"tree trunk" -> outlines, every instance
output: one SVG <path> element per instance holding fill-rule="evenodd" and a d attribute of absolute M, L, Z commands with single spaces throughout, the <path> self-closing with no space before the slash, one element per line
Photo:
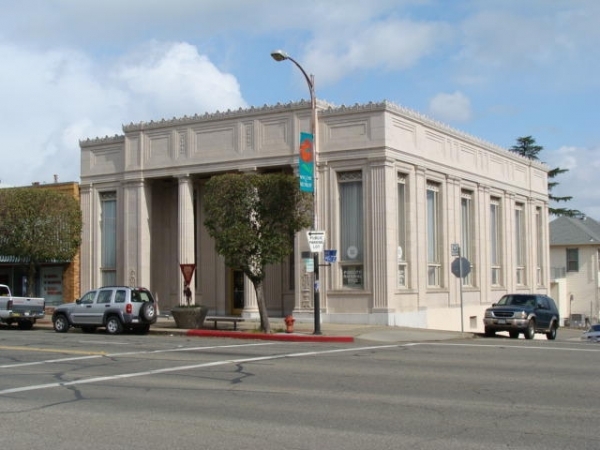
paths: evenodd
<path fill-rule="evenodd" d="M 260 317 L 261 331 L 265 333 L 269 333 L 271 332 L 267 309 L 264 296 L 263 281 L 253 281 L 253 283 L 255 290 L 259 312 Z"/>
<path fill-rule="evenodd" d="M 30 297 L 34 297 L 35 278 L 36 270 L 36 266 L 35 262 L 30 262 L 28 267 L 27 286 L 27 291 L 25 295 Z"/>

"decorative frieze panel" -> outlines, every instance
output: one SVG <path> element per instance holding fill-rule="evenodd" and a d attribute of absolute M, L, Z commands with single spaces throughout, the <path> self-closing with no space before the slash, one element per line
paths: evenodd
<path fill-rule="evenodd" d="M 425 153 L 429 156 L 436 159 L 438 161 L 442 158 L 446 159 L 446 155 L 444 142 L 444 138 L 442 135 L 432 132 L 429 130 L 425 130 L 425 145 L 423 151 Z"/>
<path fill-rule="evenodd" d="M 462 145 L 460 148 L 460 155 L 459 159 L 463 169 L 470 170 L 468 169 L 475 170 L 477 167 L 477 150 L 471 146 Z"/>
<path fill-rule="evenodd" d="M 407 121 L 398 119 L 396 118 L 392 118 L 392 123 L 394 131 L 394 136 L 397 141 L 397 146 L 404 151 L 410 152 L 414 152 L 417 146 L 417 128 L 415 124 Z"/>
<path fill-rule="evenodd" d="M 357 122 L 347 122 L 347 121 L 335 123 L 328 123 L 329 140 L 333 142 L 338 141 L 346 141 L 363 140 L 368 139 L 368 122 L 365 120 Z"/>
<path fill-rule="evenodd" d="M 93 150 L 91 154 L 90 168 L 92 173 L 96 174 L 101 173 L 114 173 L 122 170 L 123 160 L 123 155 L 122 148 L 120 147 L 98 148 Z"/>
<path fill-rule="evenodd" d="M 195 156 L 205 157 L 236 153 L 236 135 L 234 126 L 232 126 L 199 129 L 194 129 L 195 141 Z"/>
<path fill-rule="evenodd" d="M 293 139 L 291 137 L 291 128 L 290 121 L 286 118 L 282 119 L 272 120 L 268 121 L 264 120 L 260 122 L 261 126 L 261 140 L 260 153 L 271 153 L 275 151 L 279 151 L 283 148 L 287 149 L 291 151 Z"/>
<path fill-rule="evenodd" d="M 519 165 L 515 164 L 513 166 L 513 173 L 514 181 L 518 183 L 526 183 L 527 179 L 527 167 L 523 165 Z"/>
<path fill-rule="evenodd" d="M 147 145 L 144 157 L 144 160 L 150 165 L 154 166 L 163 163 L 169 162 L 171 159 L 171 150 L 172 132 L 162 132 L 164 133 L 148 134 L 147 137 Z"/>
<path fill-rule="evenodd" d="M 505 177 L 506 173 L 506 160 L 496 156 L 492 155 L 489 158 L 489 165 L 488 169 L 490 174 L 497 177 L 501 178 Z"/>

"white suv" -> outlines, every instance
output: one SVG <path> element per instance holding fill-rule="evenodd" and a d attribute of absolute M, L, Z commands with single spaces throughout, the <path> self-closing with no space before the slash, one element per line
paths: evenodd
<path fill-rule="evenodd" d="M 127 329 L 147 333 L 151 324 L 156 322 L 157 314 L 155 301 L 149 290 L 139 287 L 112 286 L 101 288 L 87 292 L 79 299 L 74 302 L 62 304 L 55 309 L 52 318 L 55 332 L 67 332 L 70 327 L 79 327 L 84 332 L 93 332 L 99 327 L 105 327 L 107 334 L 118 334 Z"/>

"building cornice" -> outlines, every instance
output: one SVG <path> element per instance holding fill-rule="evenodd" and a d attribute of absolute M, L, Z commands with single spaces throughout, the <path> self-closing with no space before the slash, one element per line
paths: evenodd
<path fill-rule="evenodd" d="M 325 101 L 317 100 L 317 106 L 320 117 L 334 116 L 342 114 L 355 113 L 371 113 L 375 111 L 388 112 L 398 115 L 427 127 L 447 134 L 454 138 L 503 156 L 508 157 L 544 171 L 548 171 L 549 167 L 541 161 L 533 160 L 508 150 L 490 142 L 457 129 L 410 109 L 386 100 L 379 102 L 370 102 L 363 104 L 345 105 L 337 106 Z M 226 119 L 247 119 L 251 117 L 274 113 L 290 112 L 310 109 L 310 101 L 302 100 L 297 102 L 281 103 L 259 107 L 240 108 L 236 110 L 219 111 L 212 113 L 196 114 L 192 116 L 175 117 L 156 121 L 132 123 L 122 126 L 124 133 L 131 133 L 173 127 L 178 127 L 211 122 Z M 84 147 L 102 144 L 124 143 L 125 135 L 116 135 L 80 140 L 80 146 Z"/>

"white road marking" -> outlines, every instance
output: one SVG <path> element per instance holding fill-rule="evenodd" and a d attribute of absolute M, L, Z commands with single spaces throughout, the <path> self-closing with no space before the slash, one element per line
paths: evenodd
<path fill-rule="evenodd" d="M 98 358 L 108 358 L 135 355 L 150 354 L 189 351 L 209 350 L 220 348 L 228 348 L 267 345 L 272 345 L 273 343 L 266 343 L 238 344 L 234 345 L 218 346 L 190 347 L 180 347 L 172 349 L 142 351 L 122 352 L 117 353 L 91 352 L 86 356 L 65 358 L 19 363 L 0 365 L 0 369 L 8 368 L 12 368 L 37 365 L 52 364 L 67 362 Z M 37 349 L 36 351 L 60 352 L 58 350 L 51 350 Z M 12 349 L 30 350 L 32 349 L 26 347 L 20 348 L 16 347 L 12 347 Z M 70 350 L 64 350 L 63 353 L 70 353 Z M 76 353 L 84 353 L 80 351 Z"/>
<path fill-rule="evenodd" d="M 393 348 L 403 346 L 399 344 L 394 345 L 374 346 L 354 348 L 348 348 L 318 351 L 314 351 L 273 355 L 217 361 L 197 364 L 157 369 L 139 372 L 129 373 L 76 380 L 68 382 L 60 382 L 37 385 L 33 385 L 0 390 L 0 395 L 5 395 L 30 391 L 95 383 L 161 374 L 180 371 L 192 370 L 202 368 L 213 367 L 231 364 L 236 364 L 279 359 L 309 356 L 355 351 L 363 351 L 373 349 Z M 212 348 L 237 347 L 242 345 L 232 345 L 230 346 L 221 346 Z M 170 351 L 182 351 L 191 349 L 173 349 Z M 150 351 L 138 353 L 153 353 L 162 351 Z M 264 344 L 246 344 L 249 345 L 266 345 Z"/>
<path fill-rule="evenodd" d="M 446 346 L 463 347 L 498 348 L 520 350 L 547 350 L 593 352 L 600 352 L 600 349 L 587 349 L 537 346 L 533 347 L 525 346 L 482 344 L 466 344 L 439 342 L 419 342 L 415 343 L 409 343 L 382 345 L 376 345 L 364 347 L 356 347 L 304 352 L 280 354 L 236 359 L 228 359 L 197 364 L 188 365 L 106 376 L 94 377 L 66 382 L 60 382 L 20 387 L 0 390 L 0 395 L 5 395 L 30 391 L 88 384 L 161 374 L 234 364 L 247 363 L 263 361 L 340 353 L 407 347 L 426 346 Z M 208 347 L 183 348 L 137 352 L 131 352 L 114 354 L 111 356 L 118 356 L 138 354 L 147 354 L 167 352 L 249 346 L 250 345 L 268 345 L 273 343 L 261 343 L 257 344 L 250 344 Z"/>

